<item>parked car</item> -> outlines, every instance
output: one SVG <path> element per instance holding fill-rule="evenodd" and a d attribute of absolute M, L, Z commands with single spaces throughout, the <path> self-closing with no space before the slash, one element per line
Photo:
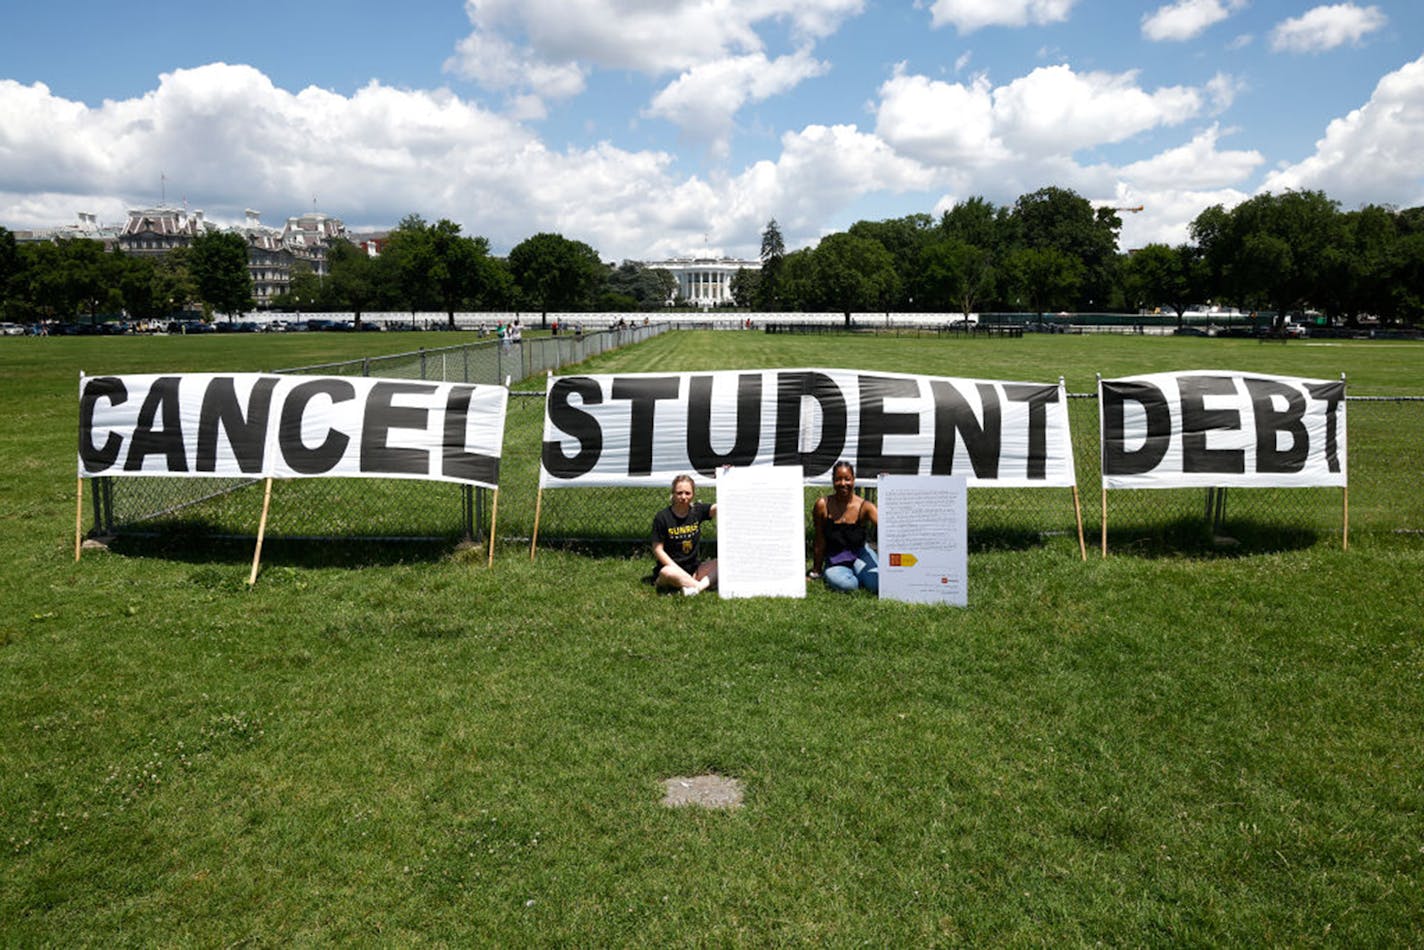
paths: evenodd
<path fill-rule="evenodd" d="M 6 322 L 0 324 L 0 335 L 7 336 L 17 336 L 24 335 L 25 331 L 24 327 L 18 324 Z"/>

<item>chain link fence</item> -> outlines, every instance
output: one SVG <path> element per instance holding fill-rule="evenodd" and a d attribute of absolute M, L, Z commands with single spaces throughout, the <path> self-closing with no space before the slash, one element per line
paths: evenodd
<path fill-rule="evenodd" d="M 515 392 L 508 405 L 496 523 L 493 492 L 444 483 L 387 479 L 296 479 L 275 484 L 267 531 L 272 538 L 368 540 L 435 540 L 486 539 L 493 521 L 499 543 L 528 548 L 537 531 L 538 544 L 624 553 L 647 547 L 653 514 L 668 502 L 666 488 L 560 488 L 538 493 L 544 410 L 543 392 Z M 1341 536 L 1346 500 L 1339 489 L 1118 490 L 1107 493 L 1108 551 L 1188 551 L 1207 546 L 1259 551 L 1301 547 Z M 1350 476 L 1349 535 L 1424 539 L 1424 495 L 1414 487 L 1424 469 L 1424 397 L 1349 397 L 1347 401 Z M 255 537 L 262 505 L 261 479 L 93 478 L 92 534 L 144 533 L 201 537 Z M 533 339 L 509 346 L 486 342 L 286 370 L 290 373 L 405 378 L 447 382 L 514 383 L 663 332 L 666 324 L 564 337 Z M 1054 536 L 1076 538 L 1075 496 L 1070 489 L 970 489 L 968 516 L 971 548 L 1035 546 Z M 1103 500 L 1100 489 L 1098 408 L 1096 394 L 1070 394 L 1069 411 L 1086 545 L 1092 551 L 1102 542 Z M 715 502 L 714 485 L 699 484 L 699 499 Z M 807 531 L 811 503 L 825 488 L 806 488 Z M 864 472 L 860 488 L 873 493 L 873 479 Z"/>

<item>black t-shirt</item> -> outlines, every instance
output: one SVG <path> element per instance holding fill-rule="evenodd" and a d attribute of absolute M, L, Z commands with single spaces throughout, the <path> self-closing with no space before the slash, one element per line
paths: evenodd
<path fill-rule="evenodd" d="M 690 574 L 695 572 L 699 563 L 699 547 L 702 522 L 711 518 L 711 504 L 694 502 L 686 515 L 680 518 L 675 514 L 670 506 L 665 508 L 654 517 L 652 525 L 653 544 L 661 542 L 665 551 L 679 567 Z M 654 575 L 661 569 L 661 564 L 655 562 Z"/>

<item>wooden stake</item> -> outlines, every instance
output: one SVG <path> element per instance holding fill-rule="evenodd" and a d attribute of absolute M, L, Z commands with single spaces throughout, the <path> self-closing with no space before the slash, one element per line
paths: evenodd
<path fill-rule="evenodd" d="M 76 564 L 80 559 L 82 548 L 82 522 L 83 500 L 83 486 L 84 480 L 81 475 L 77 480 L 77 496 L 75 530 L 75 543 L 74 556 Z"/>
<path fill-rule="evenodd" d="M 1102 488 L 1101 519 L 1101 557 L 1106 558 L 1108 547 L 1107 541 L 1108 533 L 1107 506 L 1107 488 Z"/>
<path fill-rule="evenodd" d="M 1077 527 L 1077 531 L 1080 548 L 1080 557 L 1082 561 L 1086 562 L 1086 549 L 1081 504 L 1079 490 L 1075 483 L 1072 490 Z"/>
<path fill-rule="evenodd" d="M 261 552 L 265 535 L 265 530 L 268 518 L 273 482 L 272 478 L 268 477 L 265 481 L 264 499 L 257 537 L 252 566 L 248 582 L 249 587 L 255 585 L 259 569 Z"/>
<path fill-rule="evenodd" d="M 535 560 L 535 556 L 539 526 L 540 522 L 542 505 L 542 495 L 543 491 L 541 486 L 536 496 L 536 510 L 531 540 L 530 553 L 530 557 L 531 563 Z"/>
<path fill-rule="evenodd" d="M 1348 550 L 1349 511 L 1348 490 L 1348 486 L 1342 486 L 1342 502 L 1343 506 L 1342 517 L 1342 550 Z"/>
<path fill-rule="evenodd" d="M 497 486 L 493 490 L 491 524 L 489 542 L 489 549 L 487 567 L 492 567 L 497 523 L 499 490 Z"/>

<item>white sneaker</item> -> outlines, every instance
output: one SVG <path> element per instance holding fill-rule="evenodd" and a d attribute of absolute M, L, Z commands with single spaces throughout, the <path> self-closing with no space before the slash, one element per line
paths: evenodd
<path fill-rule="evenodd" d="M 684 596 L 695 596 L 701 592 L 702 588 L 698 587 L 685 587 L 681 589 Z"/>

